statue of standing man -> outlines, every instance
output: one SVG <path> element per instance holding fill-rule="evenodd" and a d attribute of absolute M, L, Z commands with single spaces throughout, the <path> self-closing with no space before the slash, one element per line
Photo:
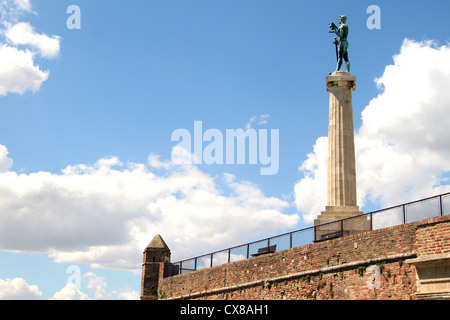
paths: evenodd
<path fill-rule="evenodd" d="M 338 39 L 335 38 L 336 51 L 337 59 L 337 67 L 336 71 L 339 71 L 341 67 L 344 59 L 346 63 L 346 68 L 347 72 L 350 72 L 350 62 L 348 56 L 348 49 L 349 45 L 347 40 L 349 29 L 346 23 L 347 18 L 344 14 L 338 17 L 338 21 L 340 25 L 338 28 L 334 23 L 330 23 L 329 26 L 332 29 L 328 32 L 337 34 Z M 338 48 L 339 45 L 339 50 Z"/>

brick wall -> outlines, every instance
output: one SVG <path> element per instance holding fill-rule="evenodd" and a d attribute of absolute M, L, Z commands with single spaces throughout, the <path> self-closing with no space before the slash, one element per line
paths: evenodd
<path fill-rule="evenodd" d="M 417 231 L 416 249 L 419 257 L 429 255 L 437 255 L 450 253 L 450 215 L 439 218 L 429 219 L 424 221 L 418 226 Z"/>
<path fill-rule="evenodd" d="M 299 247 L 275 253 L 175 276 L 160 279 L 158 290 L 160 299 L 416 299 L 416 271 L 414 266 L 404 261 L 420 255 L 442 252 L 450 252 L 450 216 L 443 217 L 382 229 Z"/>

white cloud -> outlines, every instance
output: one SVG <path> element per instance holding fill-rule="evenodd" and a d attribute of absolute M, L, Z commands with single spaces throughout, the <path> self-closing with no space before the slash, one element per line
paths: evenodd
<path fill-rule="evenodd" d="M 59 291 L 54 294 L 52 298 L 48 299 L 51 300 L 91 300 L 88 295 L 80 291 L 75 284 L 71 283 L 69 283 Z"/>
<path fill-rule="evenodd" d="M 36 92 L 41 89 L 41 85 L 49 78 L 49 71 L 41 69 L 36 60 L 38 55 L 44 58 L 54 58 L 59 54 L 60 48 L 60 38 L 57 36 L 49 36 L 36 32 L 32 26 L 27 22 L 19 21 L 24 15 L 32 12 L 31 4 L 29 0 L 0 0 L 0 13 L 2 17 L 0 28 L 0 96 L 10 93 L 22 94 L 28 91 Z M 3 42 L 1 38 L 5 38 Z"/>
<path fill-rule="evenodd" d="M 169 161 L 163 161 L 161 160 L 159 155 L 153 154 L 151 154 L 148 158 L 148 165 L 153 168 L 160 169 L 169 169 L 172 167 L 172 163 Z"/>
<path fill-rule="evenodd" d="M 255 123 L 260 126 L 261 125 L 267 124 L 270 117 L 270 115 L 268 114 L 262 114 L 260 115 L 251 117 L 249 121 L 246 125 L 245 128 L 246 130 L 252 128 Z"/>
<path fill-rule="evenodd" d="M 87 289 L 92 290 L 94 291 L 94 295 L 95 299 L 99 300 L 110 299 L 111 297 L 111 293 L 109 293 L 106 289 L 107 285 L 104 277 L 98 276 L 91 272 L 87 273 L 83 276 L 83 277 L 87 279 L 87 286 L 86 284 Z"/>
<path fill-rule="evenodd" d="M 35 32 L 32 26 L 29 23 L 22 22 L 15 24 L 7 30 L 5 34 L 7 39 L 15 45 L 28 45 L 34 48 L 38 49 L 39 53 L 46 58 L 52 58 L 56 57 L 59 53 L 60 49 L 60 39 L 58 36 L 54 36 L 50 37 L 44 34 L 39 34 Z"/>
<path fill-rule="evenodd" d="M 99 276 L 91 272 L 87 272 L 82 277 L 82 290 L 90 293 L 93 297 L 92 299 L 88 294 L 83 292 L 75 283 L 68 283 L 59 291 L 54 294 L 49 300 L 140 300 L 140 295 L 139 293 L 128 288 L 125 288 L 121 290 L 114 290 L 108 291 L 105 277 Z"/>
<path fill-rule="evenodd" d="M 403 43 L 399 54 L 394 57 L 394 64 L 386 67 L 382 76 L 375 81 L 381 92 L 362 112 L 362 124 L 355 136 L 355 143 L 357 167 L 358 199 L 360 207 L 367 201 L 377 202 L 384 207 L 418 199 L 448 191 L 450 187 L 443 184 L 444 180 L 443 176 L 450 171 L 450 163 L 448 159 L 450 155 L 450 118 L 448 114 L 450 110 L 450 91 L 447 86 L 450 81 L 450 46 L 438 46 L 432 42 L 417 42 L 406 39 Z M 295 185 L 296 206 L 301 210 L 306 221 L 311 222 L 325 206 L 327 164 L 324 160 L 327 156 L 326 137 L 318 138 L 314 151 L 303 164 L 300 169 L 306 176 Z M 321 203 L 318 209 L 316 203 Z"/>
<path fill-rule="evenodd" d="M 94 267 L 103 267 L 139 271 L 142 258 L 142 251 L 155 234 L 162 234 L 172 251 L 172 256 L 179 259 L 246 242 L 250 238 L 275 233 L 280 229 L 293 228 L 299 220 L 297 215 L 287 215 L 281 211 L 290 204 L 279 199 L 265 196 L 256 186 L 244 181 L 238 181 L 234 176 L 213 177 L 199 170 L 196 166 L 171 164 L 169 169 L 155 175 L 146 165 L 133 163 L 122 164 L 116 156 L 100 160 L 91 166 L 82 164 L 65 168 L 59 175 L 46 172 L 23 174 L 7 171 L 0 174 L 0 249 L 24 252 L 46 252 L 57 262 L 89 263 Z"/>
<path fill-rule="evenodd" d="M 34 285 L 29 285 L 24 279 L 20 278 L 13 279 L 8 279 L 4 280 L 0 279 L 0 300 L 38 300 L 42 299 L 42 292 L 38 290 L 38 286 Z"/>
<path fill-rule="evenodd" d="M 83 288 L 89 291 L 93 291 L 94 298 L 90 298 L 89 295 L 83 292 L 73 283 L 68 283 L 60 290 L 55 293 L 49 300 L 139 300 L 140 296 L 139 293 L 128 288 L 124 288 L 120 290 L 114 290 L 108 291 L 106 282 L 104 277 L 98 276 L 91 272 L 89 272 L 83 275 Z M 42 300 L 42 294 L 37 285 L 29 285 L 23 278 L 17 278 L 13 279 L 0 279 L 0 300 Z"/>
<path fill-rule="evenodd" d="M 94 291 L 94 299 L 97 300 L 139 300 L 141 295 L 137 292 L 129 289 L 119 290 L 121 291 L 115 290 L 109 291 L 107 288 L 107 284 L 104 277 L 95 274 L 91 272 L 84 274 L 83 277 L 86 282 L 86 289 Z"/>
<path fill-rule="evenodd" d="M 26 12 L 31 12 L 32 7 L 30 1 L 31 0 L 14 0 L 14 2 L 19 10 Z"/>
<path fill-rule="evenodd" d="M 140 300 L 140 293 L 137 292 L 129 289 L 128 290 L 115 293 L 117 294 L 118 299 L 125 300 Z"/>
<path fill-rule="evenodd" d="M 27 13 L 32 13 L 32 6 L 29 0 L 0 0 L 0 12 L 2 19 L 1 23 L 4 25 L 7 25 L 12 22 L 17 22 L 20 17 Z"/>
<path fill-rule="evenodd" d="M 41 71 L 39 67 L 34 65 L 34 54 L 28 50 L 22 50 L 6 45 L 2 45 L 0 48 L 0 95 L 5 95 L 9 93 L 17 93 L 22 94 L 28 90 L 35 92 L 39 90 L 43 82 L 47 80 L 49 75 L 49 71 Z"/>
<path fill-rule="evenodd" d="M 297 182 L 294 187 L 295 203 L 298 209 L 303 212 L 303 220 L 309 223 L 313 221 L 318 214 L 325 209 L 327 198 L 327 174 L 328 140 L 326 137 L 322 137 L 316 140 L 313 153 L 308 154 L 307 158 L 299 168 L 304 174 L 304 178 Z"/>
<path fill-rule="evenodd" d="M 0 145 L 0 173 L 8 171 L 12 166 L 13 164 L 13 160 L 9 158 L 8 157 L 8 152 L 6 147 L 2 145 Z"/>

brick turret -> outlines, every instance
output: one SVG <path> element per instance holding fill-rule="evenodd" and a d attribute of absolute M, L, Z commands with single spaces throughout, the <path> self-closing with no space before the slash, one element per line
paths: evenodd
<path fill-rule="evenodd" d="M 145 249 L 143 253 L 142 281 L 141 284 L 141 300 L 154 300 L 158 299 L 158 287 L 160 279 L 169 276 L 171 276 L 178 273 L 178 268 L 170 263 L 170 250 L 167 245 L 159 234 L 157 234 L 148 245 Z"/>

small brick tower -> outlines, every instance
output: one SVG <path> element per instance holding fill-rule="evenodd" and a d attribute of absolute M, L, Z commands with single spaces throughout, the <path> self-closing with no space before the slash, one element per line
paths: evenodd
<path fill-rule="evenodd" d="M 158 233 L 147 246 L 143 253 L 143 261 L 141 287 L 141 300 L 154 300 L 158 299 L 158 286 L 161 278 L 174 275 L 178 273 L 178 268 L 170 263 L 170 250 L 167 245 Z"/>

